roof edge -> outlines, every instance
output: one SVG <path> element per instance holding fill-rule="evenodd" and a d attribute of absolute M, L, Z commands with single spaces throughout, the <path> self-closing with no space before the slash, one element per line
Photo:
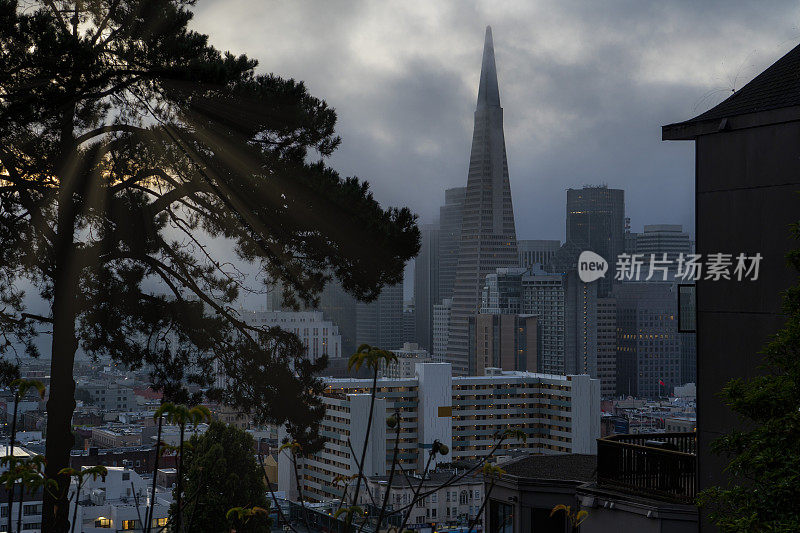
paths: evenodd
<path fill-rule="evenodd" d="M 732 131 L 778 124 L 789 122 L 800 121 L 800 105 L 725 117 L 720 119 L 713 119 L 696 121 L 692 120 L 662 126 L 662 140 L 693 140 L 700 136 L 728 131 Z"/>

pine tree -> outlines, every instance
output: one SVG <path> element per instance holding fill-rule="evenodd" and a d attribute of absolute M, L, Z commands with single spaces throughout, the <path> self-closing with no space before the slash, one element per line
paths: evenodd
<path fill-rule="evenodd" d="M 249 283 L 219 250 L 228 242 L 240 260 L 254 264 L 267 278 L 282 282 L 286 304 L 311 303 L 333 275 L 356 297 L 370 301 L 384 285 L 400 282 L 404 263 L 417 253 L 419 236 L 414 216 L 408 209 L 383 209 L 373 198 L 365 181 L 341 177 L 324 162 L 341 142 L 334 130 L 337 115 L 325 102 L 310 95 L 302 82 L 256 73 L 257 61 L 214 49 L 206 36 L 188 29 L 192 0 L 45 0 L 22 3 L 0 0 L 0 315 L 0 350 L 6 352 L 19 345 L 34 354 L 37 329 L 51 328 L 51 379 L 48 404 L 47 475 L 58 480 L 60 491 L 45 493 L 43 520 L 46 531 L 68 530 L 67 476 L 57 474 L 68 465 L 75 389 L 73 366 L 76 350 L 110 358 L 135 368 L 149 364 L 154 385 L 175 401 L 191 402 L 182 386 L 189 382 L 209 387 L 215 366 L 236 367 L 237 356 L 253 369 L 285 369 L 263 384 L 248 381 L 249 375 L 234 375 L 232 387 L 242 391 L 233 399 L 257 410 L 256 417 L 290 425 L 298 439 L 311 438 L 322 407 L 313 404 L 284 413 L 258 400 L 283 397 L 279 389 L 311 391 L 320 384 L 311 376 L 323 365 L 303 362 L 298 340 L 275 330 L 253 328 L 242 321 L 233 304 Z M 47 304 L 49 311 L 40 315 L 26 311 L 21 287 L 28 282 Z"/>

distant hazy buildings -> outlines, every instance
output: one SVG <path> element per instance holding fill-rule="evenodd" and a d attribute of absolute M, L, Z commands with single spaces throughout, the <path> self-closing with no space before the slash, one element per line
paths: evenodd
<path fill-rule="evenodd" d="M 305 348 L 307 357 L 313 361 L 324 355 L 333 358 L 342 357 L 342 341 L 338 326 L 331 321 L 325 319 L 323 312 L 319 311 L 249 311 L 243 313 L 243 320 L 252 325 L 257 326 L 278 327 L 286 331 L 296 334 Z"/>
<path fill-rule="evenodd" d="M 364 343 L 386 349 L 403 345 L 404 328 L 403 323 L 403 283 L 397 285 L 384 287 L 377 299 L 371 303 L 357 302 L 356 307 L 356 347 Z"/>
<path fill-rule="evenodd" d="M 502 268 L 486 277 L 481 313 L 492 314 L 510 314 L 533 315 L 538 317 L 538 352 L 537 371 L 555 374 L 585 373 L 597 377 L 597 283 L 585 284 L 579 280 L 575 271 L 559 272 L 547 272 L 541 269 Z"/>
<path fill-rule="evenodd" d="M 439 226 L 439 251 L 438 258 L 439 275 L 437 304 L 446 299 L 451 299 L 458 261 L 459 245 L 461 237 L 462 220 L 464 201 L 466 193 L 466 187 L 459 187 L 445 190 L 445 204 L 440 207 Z"/>
<path fill-rule="evenodd" d="M 421 244 L 420 251 L 415 260 L 414 281 L 415 337 L 405 337 L 405 341 L 415 341 L 427 350 L 432 350 L 432 330 L 433 306 L 441 301 L 439 288 L 440 268 L 440 229 L 439 224 L 427 224 L 421 226 Z"/>
<path fill-rule="evenodd" d="M 477 313 L 480 305 L 481 292 L 486 276 L 501 267 L 517 267 L 518 261 L 515 226 L 503 130 L 503 111 L 500 104 L 491 28 L 487 26 L 476 110 L 466 193 L 464 202 L 460 242 L 454 287 L 447 356 L 453 365 L 453 372 L 458 375 L 475 374 L 475 361 L 469 358 L 469 318 Z"/>
<path fill-rule="evenodd" d="M 625 214 L 624 191 L 603 186 L 586 186 L 581 189 L 567 189 L 566 226 L 566 240 L 585 249 L 592 250 L 606 259 L 613 270 L 617 256 L 625 250 Z M 610 294 L 613 276 L 607 276 L 598 280 L 598 295 L 604 297 Z"/>
<path fill-rule="evenodd" d="M 559 240 L 517 240 L 518 248 L 519 266 L 523 268 L 530 268 L 536 264 L 545 265 L 549 263 L 562 244 Z"/>
<path fill-rule="evenodd" d="M 625 282 L 614 287 L 614 294 L 617 304 L 617 394 L 653 398 L 667 396 L 672 392 L 674 387 L 684 383 L 681 373 L 682 343 L 677 324 L 677 289 L 675 283 L 663 282 Z"/>
<path fill-rule="evenodd" d="M 452 299 L 447 298 L 443 300 L 441 304 L 434 305 L 433 316 L 433 349 L 432 354 L 436 362 L 444 362 L 446 358 L 448 339 L 450 318 L 450 314 L 452 306 Z"/>
<path fill-rule="evenodd" d="M 681 254 L 686 255 L 692 253 L 692 242 L 688 233 L 683 231 L 682 225 L 661 224 L 657 225 L 645 225 L 643 233 L 634 233 L 626 234 L 626 240 L 632 241 L 632 253 L 642 255 L 643 264 L 647 266 L 654 255 L 654 261 L 662 261 L 666 259 L 670 274 L 674 275 L 677 265 L 677 260 Z M 663 276 L 657 273 L 658 279 L 663 280 Z"/>

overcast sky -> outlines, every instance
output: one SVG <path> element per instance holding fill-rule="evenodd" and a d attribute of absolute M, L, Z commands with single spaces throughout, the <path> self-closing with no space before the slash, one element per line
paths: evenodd
<path fill-rule="evenodd" d="M 369 181 L 378 200 L 385 205 L 407 205 L 420 215 L 422 223 L 435 220 L 446 188 L 465 185 L 485 25 L 492 25 L 518 238 L 564 238 L 565 188 L 602 183 L 625 190 L 627 212 L 635 232 L 648 223 L 677 223 L 693 228 L 693 143 L 660 141 L 660 126 L 699 114 L 727 97 L 800 41 L 800 8 L 796 2 L 592 2 L 371 1 L 280 2 L 241 0 L 199 0 L 193 27 L 209 35 L 214 46 L 259 59 L 259 70 L 306 81 L 312 94 L 325 100 L 337 110 L 342 144 L 330 163 L 344 175 L 356 175 Z"/>

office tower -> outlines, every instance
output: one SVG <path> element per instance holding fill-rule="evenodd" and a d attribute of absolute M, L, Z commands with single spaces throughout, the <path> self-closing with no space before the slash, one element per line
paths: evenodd
<path fill-rule="evenodd" d="M 554 376 L 524 372 L 493 371 L 490 375 L 473 377 L 454 377 L 448 363 L 421 363 L 416 365 L 414 377 L 395 379 L 379 379 L 376 386 L 375 420 L 383 421 L 397 409 L 402 411 L 404 432 L 398 460 L 404 470 L 421 473 L 427 461 L 429 447 L 436 439 L 450 448 L 450 454 L 441 461 L 448 462 L 474 461 L 489 454 L 504 455 L 515 449 L 534 454 L 572 453 L 597 454 L 596 440 L 600 437 L 600 406 L 599 383 L 585 375 Z M 297 493 L 297 479 L 303 484 L 304 497 L 313 502 L 339 498 L 343 489 L 332 481 L 337 475 L 350 476 L 358 472 L 358 463 L 364 445 L 365 421 L 369 416 L 371 379 L 327 379 L 321 397 L 326 412 L 322 423 L 326 428 L 324 450 L 303 457 L 296 465 L 300 471 L 296 477 L 290 454 L 279 454 L 279 488 L 293 498 Z M 370 476 L 386 474 L 391 467 L 391 451 L 394 445 L 394 434 L 384 423 L 374 424 L 368 440 L 364 472 Z M 528 434 L 527 440 L 507 439 L 492 453 L 499 416 L 503 416 L 502 426 L 521 429 Z M 350 453 L 345 444 L 349 439 L 356 454 Z M 510 409 L 506 407 L 511 400 L 517 407 Z M 437 458 L 432 462 L 429 470 L 434 470 Z M 282 429 L 279 439 L 286 434 Z"/>
<path fill-rule="evenodd" d="M 439 228 L 439 249 L 438 266 L 439 270 L 438 289 L 438 295 L 435 303 L 440 303 L 445 299 L 451 299 L 456 273 L 461 235 L 463 208 L 466 191 L 466 187 L 458 187 L 445 190 L 445 204 L 440 207 Z"/>
<path fill-rule="evenodd" d="M 253 326 L 264 327 L 278 327 L 286 331 L 295 333 L 303 345 L 308 358 L 313 361 L 325 354 L 330 358 L 342 358 L 341 337 L 338 326 L 324 317 L 324 313 L 320 311 L 300 311 L 296 312 L 288 311 L 243 311 L 241 320 Z"/>
<path fill-rule="evenodd" d="M 487 368 L 498 368 L 509 371 L 537 371 L 538 339 L 538 324 L 537 317 L 533 315 L 503 314 L 478 314 L 469 318 L 470 343 L 470 354 L 475 354 L 476 364 L 476 375 L 484 375 Z"/>
<path fill-rule="evenodd" d="M 523 268 L 530 268 L 536 264 L 543 265 L 547 265 L 561 246 L 561 242 L 557 240 L 517 240 L 518 246 L 519 266 Z"/>
<path fill-rule="evenodd" d="M 538 317 L 538 350 L 537 371 L 555 374 L 585 373 L 593 377 L 597 377 L 597 284 L 581 282 L 575 270 L 564 272 L 547 272 L 541 269 L 502 268 L 487 276 L 480 312 L 484 314 L 511 314 L 534 315 Z"/>
<path fill-rule="evenodd" d="M 439 267 L 440 255 L 439 251 L 440 237 L 440 229 L 438 224 L 427 224 L 421 226 L 421 242 L 420 251 L 415 260 L 414 281 L 415 337 L 406 337 L 405 341 L 415 341 L 427 350 L 432 350 L 432 337 L 433 305 L 440 303 L 439 292 L 439 284 L 440 272 Z"/>
<path fill-rule="evenodd" d="M 681 380 L 682 384 L 692 383 L 696 383 L 697 377 L 697 350 L 696 333 L 693 332 L 679 333 L 681 344 Z"/>
<path fill-rule="evenodd" d="M 441 304 L 434 305 L 433 312 L 433 348 L 432 355 L 435 362 L 444 362 L 446 359 L 448 340 L 450 317 L 452 305 L 452 299 L 447 298 L 443 300 Z"/>
<path fill-rule="evenodd" d="M 413 302 L 404 304 L 403 315 L 403 332 L 402 336 L 403 342 L 416 342 L 413 340 L 417 337 L 416 330 L 417 325 L 416 322 L 416 307 Z"/>
<path fill-rule="evenodd" d="M 643 256 L 643 263 L 648 266 L 653 254 L 656 261 L 663 260 L 665 253 L 669 268 L 669 274 L 675 275 L 678 257 L 682 254 L 686 255 L 692 253 L 692 244 L 689 234 L 684 232 L 681 225 L 671 225 L 661 224 L 659 225 L 645 225 L 642 233 L 636 235 L 635 244 L 635 253 Z M 657 272 L 653 275 L 658 277 L 663 281 L 663 274 Z"/>
<path fill-rule="evenodd" d="M 669 395 L 675 386 L 681 385 L 681 340 L 677 325 L 677 286 L 672 282 L 626 282 L 615 285 L 613 293 L 617 303 L 617 393 L 648 398 L 655 398 Z"/>
<path fill-rule="evenodd" d="M 600 381 L 601 387 L 601 398 L 613 398 L 616 394 L 616 359 L 617 355 L 616 348 L 616 301 L 612 298 L 598 298 L 597 303 L 597 377 Z"/>
<path fill-rule="evenodd" d="M 354 353 L 357 347 L 356 331 L 357 327 L 356 316 L 357 300 L 345 291 L 337 280 L 331 280 L 325 287 L 320 296 L 318 310 L 323 312 L 324 317 L 338 326 L 341 337 L 341 352 L 344 357 L 348 357 Z"/>
<path fill-rule="evenodd" d="M 389 350 L 393 347 L 397 347 L 403 345 L 403 286 L 402 282 L 396 285 L 384 287 L 377 299 L 370 303 L 356 302 L 356 346 L 364 343 Z"/>
<path fill-rule="evenodd" d="M 581 189 L 567 189 L 566 225 L 566 240 L 584 249 L 589 249 L 601 255 L 609 264 L 609 271 L 613 273 L 618 257 L 625 249 L 624 234 L 625 225 L 624 190 L 610 189 L 604 185 L 599 186 L 586 186 Z M 609 296 L 614 275 L 608 275 L 598 281 L 598 296 L 603 297 Z"/>
<path fill-rule="evenodd" d="M 502 267 L 517 267 L 518 261 L 515 228 L 503 130 L 503 111 L 500 104 L 491 28 L 487 26 L 476 110 L 466 193 L 463 210 L 461 235 L 454 288 L 447 356 L 453 367 L 453 372 L 458 375 L 475 374 L 475 361 L 469 359 L 468 319 L 479 310 L 482 289 L 486 275 Z"/>

